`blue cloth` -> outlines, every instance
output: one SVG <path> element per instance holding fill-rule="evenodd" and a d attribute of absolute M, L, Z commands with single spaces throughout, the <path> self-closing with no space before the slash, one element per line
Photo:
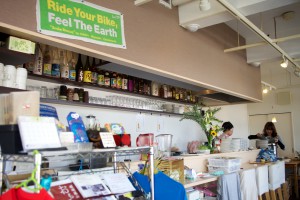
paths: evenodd
<path fill-rule="evenodd" d="M 158 172 L 158 173 L 154 175 L 154 186 L 155 192 L 154 199 L 157 200 L 187 200 L 186 192 L 185 189 L 181 183 L 177 182 L 161 172 Z M 143 189 L 148 193 L 150 192 L 150 184 L 147 176 L 141 174 L 137 172 L 136 171 L 133 175 L 133 176 L 138 182 Z"/>

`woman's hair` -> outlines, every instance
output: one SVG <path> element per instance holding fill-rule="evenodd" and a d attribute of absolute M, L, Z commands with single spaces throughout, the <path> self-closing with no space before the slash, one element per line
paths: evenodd
<path fill-rule="evenodd" d="M 222 126 L 223 130 L 223 132 L 224 132 L 233 128 L 232 122 L 231 124 L 228 120 L 228 122 L 224 122 Z"/>
<path fill-rule="evenodd" d="M 264 130 L 263 128 L 263 133 L 266 137 L 267 135 L 266 129 L 267 130 L 272 130 L 272 137 L 276 137 L 277 135 L 277 131 L 273 122 L 267 122 L 265 125 Z"/>

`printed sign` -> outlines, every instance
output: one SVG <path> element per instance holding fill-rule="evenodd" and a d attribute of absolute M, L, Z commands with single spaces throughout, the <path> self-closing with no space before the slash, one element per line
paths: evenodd
<path fill-rule="evenodd" d="M 79 0 L 37 0 L 37 26 L 38 32 L 48 35 L 72 39 L 76 39 L 108 46 L 120 48 L 126 48 L 124 33 L 123 16 L 120 12 L 112 10 L 83 1 Z"/>

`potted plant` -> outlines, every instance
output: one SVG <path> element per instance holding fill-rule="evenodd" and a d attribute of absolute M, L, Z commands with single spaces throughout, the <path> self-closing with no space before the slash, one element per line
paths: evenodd
<path fill-rule="evenodd" d="M 191 111 L 185 112 L 183 113 L 183 117 L 179 120 L 181 121 L 185 119 L 186 119 L 194 121 L 199 124 L 202 129 L 204 132 L 207 138 L 208 148 L 212 151 L 214 150 L 213 143 L 213 142 L 215 138 L 222 129 L 218 124 L 223 122 L 214 116 L 216 113 L 222 109 L 220 108 L 211 108 L 209 107 L 208 109 L 204 110 L 202 106 L 201 106 L 197 104 L 192 107 Z"/>

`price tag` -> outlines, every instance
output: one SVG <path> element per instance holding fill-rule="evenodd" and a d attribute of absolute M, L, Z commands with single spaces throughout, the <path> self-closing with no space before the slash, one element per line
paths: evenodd
<path fill-rule="evenodd" d="M 113 133 L 111 132 L 100 132 L 100 135 L 103 146 L 103 147 L 107 148 L 105 147 L 116 147 L 116 145 L 115 141 L 113 137 Z"/>

